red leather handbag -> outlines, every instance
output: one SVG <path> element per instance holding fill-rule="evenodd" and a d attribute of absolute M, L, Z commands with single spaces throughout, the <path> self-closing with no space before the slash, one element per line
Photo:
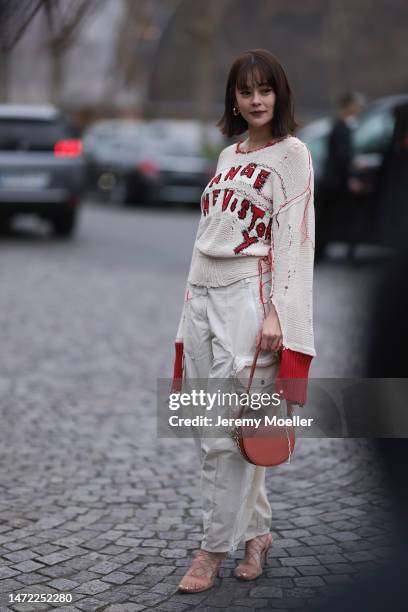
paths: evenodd
<path fill-rule="evenodd" d="M 295 444 L 295 430 L 293 425 L 285 425 L 261 424 L 257 429 L 254 425 L 235 425 L 231 432 L 231 436 L 236 443 L 244 459 L 250 463 L 258 466 L 271 467 L 281 464 L 289 460 L 294 450 Z M 258 356 L 261 349 L 260 344 L 255 353 L 252 364 L 248 384 L 245 392 L 249 394 Z M 243 404 L 235 418 L 240 419 L 244 412 L 245 407 Z M 293 412 L 292 408 L 288 403 L 288 409 L 287 416 L 291 417 Z"/>

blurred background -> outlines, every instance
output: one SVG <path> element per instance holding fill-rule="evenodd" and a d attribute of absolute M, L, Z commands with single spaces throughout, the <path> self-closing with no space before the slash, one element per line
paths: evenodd
<path fill-rule="evenodd" d="M 0 327 L 2 331 L 0 370 L 2 487 L 3 491 L 1 538 L 6 590 L 20 590 L 24 584 L 55 592 L 54 578 L 71 576 L 77 607 L 84 610 L 124 601 L 165 610 L 170 593 L 189 560 L 187 550 L 197 544 L 200 530 L 196 470 L 190 467 L 194 450 L 185 439 L 182 474 L 177 442 L 157 439 L 154 420 L 156 379 L 172 377 L 173 346 L 200 209 L 200 196 L 213 172 L 221 149 L 248 134 L 226 140 L 215 126 L 223 113 L 225 81 L 234 58 L 245 49 L 266 48 L 278 57 L 287 71 L 295 95 L 298 136 L 309 146 L 314 164 L 316 225 L 314 317 L 317 356 L 311 364 L 311 378 L 405 377 L 405 303 L 398 298 L 405 290 L 408 146 L 407 7 L 404 1 L 275 0 L 0 0 Z M 405 447 L 366 445 L 358 440 L 301 440 L 297 462 L 267 476 L 272 504 L 277 495 L 275 531 L 284 539 L 268 578 L 283 581 L 261 597 L 273 607 L 274 599 L 313 603 L 333 585 L 350 582 L 356 570 L 375 569 L 386 556 L 390 526 L 399 524 L 382 516 L 388 498 L 379 479 L 384 457 L 391 483 L 395 460 L 400 467 Z M 257 596 L 224 583 L 222 598 L 207 605 L 224 609 L 248 596 L 247 607 Z M 108 562 L 130 578 L 106 580 L 101 568 Z M 299 515 L 298 485 L 306 513 L 318 517 L 312 527 Z M 296 554 L 317 561 L 284 564 Z M 59 569 L 51 572 L 46 561 L 55 553 Z M 403 476 L 390 489 L 397 500 Z M 81 586 L 96 580 L 88 593 Z"/>

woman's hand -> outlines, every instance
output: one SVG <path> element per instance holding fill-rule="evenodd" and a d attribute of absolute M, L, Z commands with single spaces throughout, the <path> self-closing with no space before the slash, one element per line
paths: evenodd
<path fill-rule="evenodd" d="M 282 346 L 282 332 L 278 316 L 274 305 L 271 303 L 270 311 L 263 321 L 262 328 L 258 333 L 256 339 L 256 347 L 261 343 L 261 350 L 278 351 Z"/>

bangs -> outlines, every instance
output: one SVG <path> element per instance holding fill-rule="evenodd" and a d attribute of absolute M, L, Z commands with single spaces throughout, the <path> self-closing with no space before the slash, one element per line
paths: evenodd
<path fill-rule="evenodd" d="M 273 75 L 269 66 L 257 61 L 252 58 L 248 58 L 248 60 L 241 63 L 237 74 L 236 83 L 236 87 L 239 89 L 251 88 L 255 86 L 261 87 L 267 85 L 274 87 L 275 85 Z"/>

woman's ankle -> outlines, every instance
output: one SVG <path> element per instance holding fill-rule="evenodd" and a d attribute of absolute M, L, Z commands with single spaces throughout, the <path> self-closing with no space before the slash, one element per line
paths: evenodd
<path fill-rule="evenodd" d="M 228 554 L 228 552 L 215 552 L 207 550 L 208 549 L 201 548 L 201 550 L 212 555 L 215 559 L 221 559 L 225 558 Z"/>

